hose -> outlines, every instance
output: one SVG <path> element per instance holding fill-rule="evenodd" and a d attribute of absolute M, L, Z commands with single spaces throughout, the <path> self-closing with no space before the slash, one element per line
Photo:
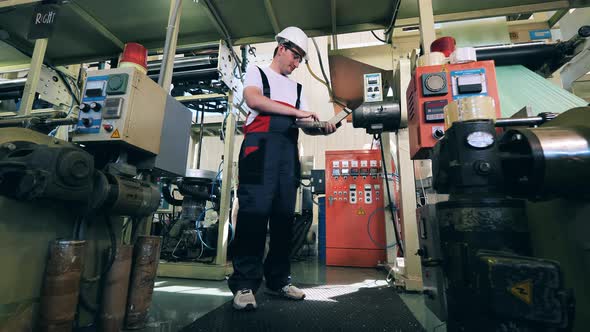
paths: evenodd
<path fill-rule="evenodd" d="M 316 43 L 315 38 L 312 38 L 312 41 L 316 50 L 320 66 L 321 71 L 325 81 L 328 88 L 329 94 L 331 99 L 334 99 L 333 92 L 331 85 L 327 76 L 324 69 L 323 63 L 317 42 Z"/>
<path fill-rule="evenodd" d="M 388 198 L 389 208 L 392 215 L 392 220 L 396 241 L 398 245 L 401 255 L 404 256 L 404 246 L 400 239 L 400 234 L 399 234 L 396 222 L 396 216 L 390 190 L 388 183 L 388 176 L 384 151 L 382 137 L 381 133 L 378 136 L 380 143 L 380 147 L 382 159 L 382 164 L 385 178 L 386 182 L 386 186 Z"/>
<path fill-rule="evenodd" d="M 372 217 L 374 216 L 376 212 L 381 210 L 385 210 L 384 206 L 383 208 L 378 208 L 376 209 L 369 215 L 367 223 L 367 231 L 369 238 L 377 247 L 387 249 L 397 246 L 397 242 L 390 245 L 387 245 L 387 243 L 383 244 L 381 244 L 375 241 L 371 234 L 370 230 L 370 226 L 372 221 Z"/>
<path fill-rule="evenodd" d="M 82 281 L 86 283 L 92 283 L 96 282 L 100 280 L 107 275 L 111 268 L 114 262 L 116 257 L 117 245 L 117 241 L 116 236 L 114 232 L 111 220 L 109 216 L 105 215 L 105 220 L 111 243 L 111 247 L 110 251 L 109 260 L 106 266 L 101 273 L 94 277 L 90 278 L 86 278 L 82 275 Z"/>

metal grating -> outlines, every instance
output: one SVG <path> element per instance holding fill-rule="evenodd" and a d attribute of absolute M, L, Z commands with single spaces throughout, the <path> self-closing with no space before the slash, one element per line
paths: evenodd
<path fill-rule="evenodd" d="M 253 312 L 240 312 L 233 309 L 231 301 L 197 320 L 192 324 L 184 328 L 182 332 L 203 331 L 277 331 L 286 332 L 295 331 L 299 332 L 316 331 L 393 331 L 398 332 L 407 331 L 415 332 L 424 330 L 420 324 L 405 305 L 395 290 L 387 286 L 368 288 L 362 288 L 352 285 L 323 285 L 302 287 L 307 295 L 305 301 L 292 301 L 268 295 L 262 291 L 257 294 L 258 309 Z"/>

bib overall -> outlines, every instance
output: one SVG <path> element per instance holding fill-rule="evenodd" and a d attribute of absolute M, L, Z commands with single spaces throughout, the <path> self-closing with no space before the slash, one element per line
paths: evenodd
<path fill-rule="evenodd" d="M 239 155 L 239 185 L 237 193 L 239 204 L 235 237 L 233 243 L 233 264 L 234 272 L 227 283 L 234 294 L 241 289 L 250 289 L 256 293 L 264 276 L 268 289 L 276 290 L 290 283 L 290 266 L 289 255 L 291 250 L 292 232 L 297 188 L 300 182 L 300 169 L 297 144 L 298 129 L 293 128 L 295 117 L 271 114 L 258 114 L 252 123 L 245 127 L 245 135 Z M 271 97 L 267 75 L 259 68 L 262 79 L 264 96 Z M 263 263 L 267 231 L 270 228 L 270 249 Z M 296 105 L 288 105 L 299 109 L 302 86 L 298 83 Z"/>

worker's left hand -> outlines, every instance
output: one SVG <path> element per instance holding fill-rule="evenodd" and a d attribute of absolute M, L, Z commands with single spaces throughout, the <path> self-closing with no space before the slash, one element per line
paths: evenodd
<path fill-rule="evenodd" d="M 324 135 L 329 135 L 335 132 L 337 128 L 335 125 L 328 122 L 327 122 L 324 128 L 323 129 Z"/>

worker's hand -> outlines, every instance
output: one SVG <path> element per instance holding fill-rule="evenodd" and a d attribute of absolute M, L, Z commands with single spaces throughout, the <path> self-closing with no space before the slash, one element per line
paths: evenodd
<path fill-rule="evenodd" d="M 319 118 L 317 114 L 313 112 L 302 111 L 300 110 L 295 110 L 294 116 L 299 119 L 307 119 L 315 121 L 319 121 Z"/>
<path fill-rule="evenodd" d="M 323 129 L 324 135 L 329 135 L 335 132 L 337 128 L 335 125 L 328 122 L 327 122 L 324 128 Z"/>

